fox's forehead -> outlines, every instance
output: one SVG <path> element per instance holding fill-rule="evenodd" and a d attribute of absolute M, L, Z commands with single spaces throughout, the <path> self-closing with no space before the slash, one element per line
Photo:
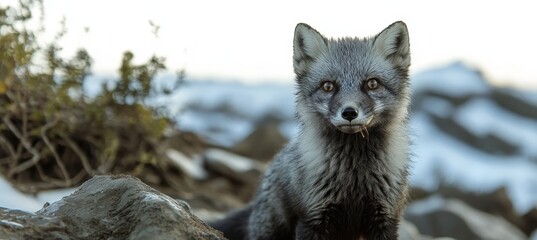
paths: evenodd
<path fill-rule="evenodd" d="M 383 60 L 380 56 L 376 56 L 373 46 L 373 39 L 369 38 L 342 38 L 340 39 L 332 39 L 327 41 L 328 50 L 324 56 L 323 63 L 324 67 L 320 68 L 326 70 L 325 74 L 329 74 L 333 77 L 344 78 L 350 78 L 357 79 L 370 77 L 370 75 L 382 74 L 386 68 L 389 68 L 389 64 Z"/>

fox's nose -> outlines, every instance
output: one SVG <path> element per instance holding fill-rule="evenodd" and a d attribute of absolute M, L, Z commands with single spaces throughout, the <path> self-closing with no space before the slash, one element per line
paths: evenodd
<path fill-rule="evenodd" d="M 356 118 L 357 118 L 358 114 L 358 113 L 355 109 L 351 107 L 348 107 L 343 110 L 342 115 L 343 118 L 349 121 L 351 121 Z"/>

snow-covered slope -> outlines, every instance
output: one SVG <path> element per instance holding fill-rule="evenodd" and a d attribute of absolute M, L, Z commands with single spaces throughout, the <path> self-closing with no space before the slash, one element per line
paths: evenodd
<path fill-rule="evenodd" d="M 196 132 L 209 140 L 224 146 L 230 147 L 247 136 L 255 128 L 258 123 L 271 120 L 282 121 L 285 135 L 290 137 L 293 131 L 294 119 L 294 92 L 293 85 L 272 85 L 268 84 L 254 85 L 244 85 L 239 83 L 221 82 L 190 82 L 180 89 L 177 94 L 166 101 L 178 103 L 179 107 L 172 105 L 170 111 L 178 114 L 179 126 L 184 130 Z"/>
<path fill-rule="evenodd" d="M 501 89 L 490 86 L 480 74 L 461 63 L 454 64 L 415 75 L 413 79 L 414 87 L 414 101 L 411 125 L 415 133 L 413 150 L 415 155 L 412 184 L 432 190 L 442 181 L 470 190 L 479 191 L 490 191 L 501 186 L 506 186 L 518 212 L 524 212 L 537 205 L 537 119 L 531 117 L 531 113 L 537 109 L 535 103 L 524 98 L 531 93 L 518 90 Z M 522 105 L 526 108 L 518 110 Z"/>

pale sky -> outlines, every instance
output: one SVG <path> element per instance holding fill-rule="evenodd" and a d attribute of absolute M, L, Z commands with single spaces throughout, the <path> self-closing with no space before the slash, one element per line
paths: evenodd
<path fill-rule="evenodd" d="M 459 60 L 464 61 L 482 70 L 488 78 L 500 85 L 537 88 L 537 18 L 533 1 L 507 1 L 357 1 L 220 1 L 194 0 L 190 1 L 140 0 L 45 0 L 46 26 L 50 34 L 59 28 L 59 22 L 64 15 L 67 20 L 68 34 L 60 43 L 67 55 L 84 46 L 95 60 L 93 70 L 97 74 L 107 74 L 116 73 L 123 51 L 131 49 L 135 54 L 135 61 L 144 61 L 153 53 L 166 57 L 168 69 L 173 70 L 184 68 L 190 78 L 232 79 L 247 82 L 265 81 L 288 82 L 293 80 L 292 61 L 292 39 L 295 25 L 300 22 L 307 23 L 328 37 L 358 36 L 371 36 L 379 32 L 393 22 L 399 20 L 406 22 L 410 33 L 413 73 Z M 157 39 L 151 32 L 150 20 L 161 27 Z M 89 28 L 89 32 L 84 31 L 85 26 Z"/>

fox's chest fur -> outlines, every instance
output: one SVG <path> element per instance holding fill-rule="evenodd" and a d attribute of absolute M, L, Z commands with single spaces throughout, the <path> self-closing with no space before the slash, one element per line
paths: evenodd
<path fill-rule="evenodd" d="M 329 201 L 337 203 L 348 199 L 353 200 L 361 199 L 364 194 L 377 198 L 389 199 L 395 190 L 406 181 L 408 158 L 408 141 L 404 129 L 395 129 L 389 135 L 377 129 L 372 129 L 366 135 L 354 134 L 350 135 L 337 132 L 320 133 L 315 129 L 305 129 L 295 144 L 298 152 L 295 162 L 291 163 L 296 168 L 289 175 L 298 175 L 291 178 L 292 184 L 296 186 L 303 186 L 307 191 L 302 192 L 303 202 L 310 200 L 320 202 Z M 300 189 L 295 189 L 300 193 Z"/>
<path fill-rule="evenodd" d="M 354 239 L 360 235 L 364 228 L 371 224 L 375 224 L 375 217 L 386 214 L 399 217 L 406 203 L 408 166 L 408 139 L 404 130 L 394 128 L 390 134 L 385 134 L 382 130 L 371 129 L 369 135 L 330 133 L 321 133 L 316 129 L 304 129 L 298 139 L 289 146 L 289 150 L 283 152 L 277 161 L 287 161 L 287 163 L 275 163 L 276 169 L 271 171 L 281 171 L 273 176 L 274 180 L 266 178 L 266 184 L 274 184 L 287 191 L 287 205 L 297 206 L 295 212 L 289 214 L 314 226 L 318 226 L 331 235 L 340 237 L 332 239 Z M 277 165 L 281 164 L 287 166 L 285 172 Z M 291 226 L 297 223 L 288 222 Z M 377 215 L 376 211 L 384 211 Z"/>

